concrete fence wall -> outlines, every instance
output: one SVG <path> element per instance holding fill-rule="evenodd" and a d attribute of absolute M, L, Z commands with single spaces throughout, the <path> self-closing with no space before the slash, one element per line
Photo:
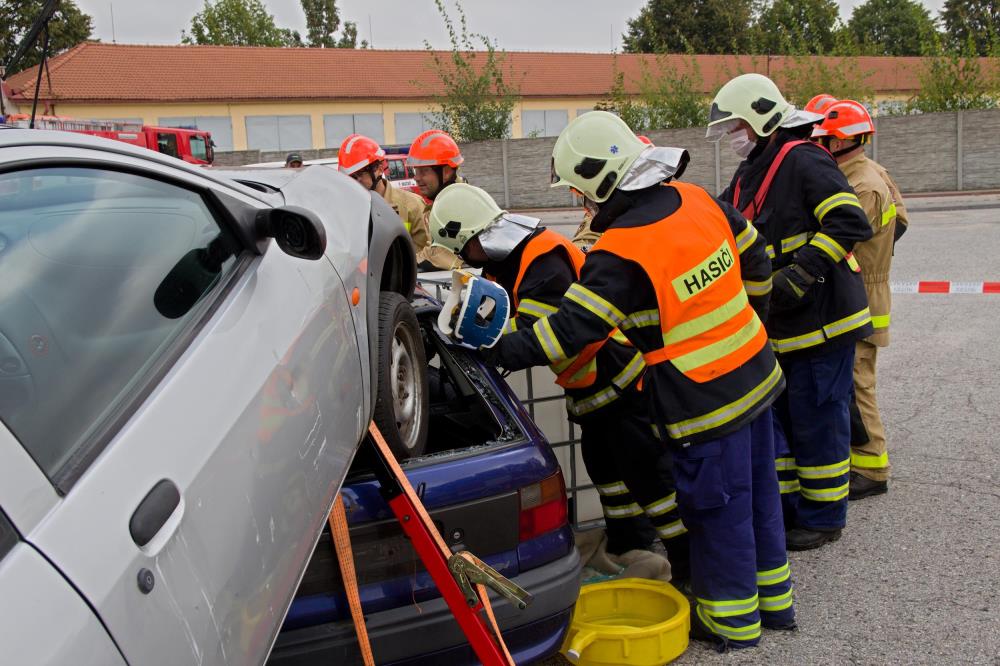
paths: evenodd
<path fill-rule="evenodd" d="M 978 110 L 961 112 L 878 118 L 876 122 L 877 134 L 868 152 L 890 171 L 904 193 L 993 189 L 1000 188 L 1000 110 Z M 504 207 L 510 209 L 564 207 L 580 205 L 567 190 L 549 188 L 551 153 L 555 137 L 477 142 L 461 146 L 466 160 L 461 171 L 474 184 L 484 188 Z M 692 158 L 684 179 L 717 193 L 727 186 L 739 160 L 726 144 L 717 146 L 704 140 L 704 128 L 651 131 L 648 136 L 658 145 L 688 148 Z M 285 152 L 241 151 L 217 154 L 216 165 L 227 166 L 284 160 Z M 336 149 L 299 151 L 306 160 L 336 156 Z"/>

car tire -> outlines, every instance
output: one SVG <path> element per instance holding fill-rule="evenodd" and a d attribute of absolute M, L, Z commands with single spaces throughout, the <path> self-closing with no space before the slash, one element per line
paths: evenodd
<path fill-rule="evenodd" d="M 427 365 L 421 329 L 413 308 L 402 295 L 394 292 L 382 292 L 379 298 L 379 333 L 377 398 L 374 413 L 375 422 L 395 456 L 402 460 L 422 455 L 426 446 L 429 412 Z"/>

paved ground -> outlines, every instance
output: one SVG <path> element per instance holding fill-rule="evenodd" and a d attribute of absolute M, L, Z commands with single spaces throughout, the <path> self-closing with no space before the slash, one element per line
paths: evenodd
<path fill-rule="evenodd" d="M 1000 295 L 912 295 L 894 296 L 892 345 L 880 355 L 879 397 L 889 436 L 893 477 L 888 495 L 850 504 L 848 528 L 840 541 L 815 552 L 791 554 L 800 630 L 791 634 L 766 632 L 760 648 L 720 656 L 696 643 L 676 664 L 1000 664 L 1000 447 L 997 443 L 1000 430 Z M 893 280 L 1000 280 L 1000 198 L 991 195 L 910 199 L 913 225 L 899 246 L 893 271 Z M 546 221 L 574 225 L 577 215 L 543 213 Z"/>

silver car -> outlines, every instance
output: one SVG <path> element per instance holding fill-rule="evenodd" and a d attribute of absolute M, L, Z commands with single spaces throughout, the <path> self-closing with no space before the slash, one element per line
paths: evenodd
<path fill-rule="evenodd" d="M 426 429 L 426 382 L 419 328 L 409 303 L 416 273 L 409 237 L 390 207 L 350 180 L 324 168 L 217 173 L 118 142 L 59 132 L 0 128 L 0 662 L 12 664 L 250 664 L 265 660 L 366 426 L 376 412 L 401 456 L 420 452 Z"/>

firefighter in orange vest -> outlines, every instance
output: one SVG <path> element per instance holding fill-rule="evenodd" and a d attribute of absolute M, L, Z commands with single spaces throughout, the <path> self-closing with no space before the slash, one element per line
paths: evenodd
<path fill-rule="evenodd" d="M 428 201 L 425 205 L 424 224 L 428 225 L 431 208 L 436 197 L 451 184 L 465 182 L 457 172 L 464 161 L 457 143 L 449 134 L 439 128 L 422 132 L 413 142 L 409 150 L 406 163 L 414 169 L 414 175 L 422 196 Z M 450 270 L 461 267 L 462 262 L 455 254 L 439 244 L 433 244 L 417 253 L 418 266 L 422 270 Z"/>
<path fill-rule="evenodd" d="M 829 153 L 809 140 L 813 127 L 823 115 L 799 110 L 785 100 L 774 82 L 761 74 L 745 74 L 728 81 L 714 97 L 706 138 L 717 141 L 727 137 L 735 153 L 744 158 L 721 198 L 737 207 L 764 237 L 775 268 L 767 330 L 786 377 L 787 389 L 776 405 L 778 465 L 781 476 L 786 521 L 793 526 L 785 537 L 789 550 L 810 550 L 839 539 L 846 524 L 850 465 L 850 411 L 855 343 L 874 332 L 860 269 L 850 253 L 855 244 L 873 236 L 860 202 Z"/>
<path fill-rule="evenodd" d="M 844 100 L 827 105 L 825 118 L 814 130 L 812 136 L 831 152 L 848 181 L 855 191 L 873 229 L 873 238 L 855 246 L 854 254 L 860 264 L 875 331 L 873 335 L 856 343 L 854 369 L 854 399 L 852 405 L 852 428 L 851 473 L 849 499 L 855 500 L 886 492 L 890 469 L 884 428 L 876 399 L 876 358 L 878 348 L 888 346 L 891 298 L 889 279 L 894 243 L 894 234 L 897 212 L 892 193 L 875 163 L 865 155 L 864 146 L 875 133 L 874 123 L 864 106 L 852 100 Z"/>
<path fill-rule="evenodd" d="M 773 436 L 770 406 L 784 386 L 782 372 L 768 343 L 763 324 L 769 298 L 770 268 L 763 237 L 741 215 L 697 186 L 674 181 L 689 161 L 686 151 L 644 145 L 617 115 L 594 111 L 572 121 L 556 140 L 552 158 L 554 186 L 569 186 L 581 193 L 593 216 L 592 228 L 603 235 L 586 256 L 579 280 L 568 289 L 557 311 L 501 339 L 491 353 L 502 366 L 512 370 L 540 364 L 561 363 L 619 329 L 641 353 L 647 366 L 643 389 L 655 431 L 671 447 L 679 511 L 691 541 L 692 637 L 715 641 L 719 646 L 748 647 L 760 641 L 762 626 L 780 629 L 794 628 L 794 609 L 777 480 L 773 462 Z"/>
<path fill-rule="evenodd" d="M 585 466 L 598 491 L 606 521 L 609 553 L 618 554 L 647 547 L 658 536 L 667 551 L 674 580 L 687 580 L 689 549 L 686 531 L 679 517 L 669 457 L 654 437 L 638 387 L 644 364 L 641 356 L 618 331 L 575 355 L 551 366 L 558 384 L 565 389 L 569 417 L 581 427 L 581 447 Z M 458 254 L 468 264 L 479 268 L 508 292 L 515 313 L 508 323 L 508 332 L 531 328 L 538 321 L 555 312 L 566 290 L 577 280 L 585 255 L 560 234 L 539 226 L 539 219 L 502 211 L 486 191 L 466 184 L 453 184 L 435 200 L 429 223 L 434 242 Z"/>
<path fill-rule="evenodd" d="M 358 134 L 352 134 L 342 142 L 338 155 L 338 170 L 351 177 L 364 187 L 380 194 L 400 217 L 411 238 L 415 253 L 419 253 L 431 244 L 424 217 L 424 201 L 414 193 L 394 187 L 385 176 L 387 165 L 385 152 L 374 139 Z"/>

